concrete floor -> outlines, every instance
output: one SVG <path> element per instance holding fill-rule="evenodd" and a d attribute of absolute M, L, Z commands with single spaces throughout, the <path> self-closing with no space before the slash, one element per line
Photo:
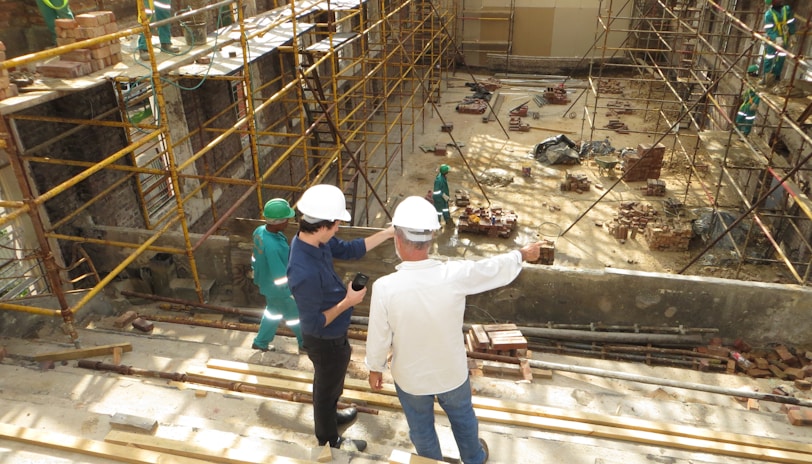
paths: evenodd
<path fill-rule="evenodd" d="M 312 409 L 310 405 L 186 384 L 177 385 L 165 380 L 121 375 L 78 368 L 75 361 L 59 363 L 51 370 L 41 370 L 38 365 L 19 357 L 71 348 L 57 327 L 44 327 L 36 339 L 0 338 L 9 355 L 0 364 L 0 423 L 102 441 L 111 429 L 110 420 L 115 413 L 135 415 L 159 422 L 154 436 L 232 450 L 233 455 L 254 462 L 268 462 L 261 458 L 271 454 L 309 460 L 319 451 L 312 433 Z M 639 418 L 664 424 L 688 425 L 716 432 L 729 432 L 812 443 L 812 428 L 790 426 L 779 404 L 760 401 L 759 410 L 747 410 L 746 404 L 727 396 L 554 371 L 551 378 L 536 377 L 532 383 L 518 382 L 517 376 L 493 374 L 472 379 L 477 398 L 493 398 L 580 413 L 594 413 L 616 418 Z M 250 349 L 253 333 L 156 322 L 154 332 L 148 335 L 129 329 L 115 329 L 110 318 L 96 318 L 79 332 L 83 348 L 116 343 L 131 342 L 133 350 L 123 355 L 122 364 L 144 369 L 183 373 L 203 368 L 209 359 L 232 360 L 310 372 L 308 358 L 296 354 L 295 339 L 281 336 L 275 340 L 278 352 L 262 353 Z M 715 454 L 713 449 L 686 450 L 533 427 L 513 426 L 482 420 L 481 435 L 490 445 L 492 463 L 529 463 L 548 462 L 621 464 L 665 463 L 738 463 L 762 462 Z M 385 462 L 394 449 L 413 451 L 402 412 L 380 408 L 378 415 L 362 414 L 343 434 L 370 442 L 366 453 L 334 452 L 335 462 Z M 769 392 L 778 384 L 794 389 L 775 379 L 757 380 L 740 376 L 544 354 L 534 355 L 534 359 L 704 384 Z M 81 462 L 102 463 L 109 460 L 0 439 L 0 464 Z M 353 340 L 353 357 L 348 377 L 365 380 L 364 343 Z M 446 457 L 459 457 L 446 419 L 438 415 L 438 430 Z M 155 304 L 133 308 L 140 312 L 155 312 Z M 92 358 L 110 364 L 111 356 Z M 808 392 L 796 392 L 800 398 L 812 398 Z"/>

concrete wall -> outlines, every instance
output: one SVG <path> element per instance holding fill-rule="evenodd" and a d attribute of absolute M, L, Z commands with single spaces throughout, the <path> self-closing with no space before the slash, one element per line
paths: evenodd
<path fill-rule="evenodd" d="M 602 51 L 592 47 L 596 37 L 599 0 L 516 0 L 512 2 L 504 0 L 464 0 L 461 4 L 461 12 L 457 25 L 459 38 L 457 43 L 462 45 L 466 64 L 479 67 L 494 65 L 488 55 L 506 55 L 510 44 L 510 55 L 522 58 L 516 64 L 526 63 L 529 57 L 565 57 L 602 56 Z M 613 10 L 612 14 L 620 17 L 610 26 L 615 30 L 628 29 L 628 21 L 622 18 L 629 15 Z M 607 39 L 607 46 L 618 46 L 627 38 L 624 32 L 612 32 Z M 509 72 L 541 72 L 536 69 L 514 68 L 512 60 L 509 68 L 500 68 Z"/>
<path fill-rule="evenodd" d="M 516 280 L 508 286 L 468 298 L 467 318 L 472 322 L 508 321 L 520 324 L 537 323 L 579 324 L 602 323 L 609 325 L 630 325 L 696 328 L 716 328 L 724 339 L 741 338 L 755 346 L 776 343 L 812 347 L 812 337 L 807 324 L 812 296 L 811 288 L 723 279 L 630 271 L 610 268 L 594 270 L 525 264 L 524 270 Z M 371 251 L 363 260 L 349 262 L 335 261 L 335 269 L 349 281 L 357 271 L 365 272 L 373 280 L 394 271 L 399 260 L 390 241 Z M 235 221 L 228 226 L 232 229 L 232 246 L 243 240 L 251 240 L 249 231 L 260 221 Z M 361 228 L 342 228 L 337 236 L 344 239 L 368 236 L 377 230 Z M 435 256 L 459 259 L 453 248 L 444 249 Z M 368 315 L 368 299 L 356 308 L 356 315 Z M 287 229 L 287 236 L 292 237 L 296 229 L 293 225 Z M 241 259 L 251 259 L 249 250 Z"/>

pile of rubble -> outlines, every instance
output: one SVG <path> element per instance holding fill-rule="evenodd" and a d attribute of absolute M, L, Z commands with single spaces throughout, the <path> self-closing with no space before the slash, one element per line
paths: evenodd
<path fill-rule="evenodd" d="M 563 83 L 557 86 L 553 87 L 548 87 L 543 94 L 543 96 L 547 103 L 552 104 L 564 105 L 569 103 L 570 99 L 568 98 L 566 89 Z"/>
<path fill-rule="evenodd" d="M 455 108 L 457 112 L 465 114 L 484 114 L 488 106 L 486 101 L 482 99 L 469 97 L 465 97 Z"/>
<path fill-rule="evenodd" d="M 514 211 L 506 211 L 499 207 L 488 208 L 478 208 L 466 207 L 464 214 L 460 215 L 457 229 L 459 233 L 467 232 L 471 233 L 484 234 L 490 237 L 494 237 L 509 238 L 516 226 L 517 222 L 517 216 Z"/>
<path fill-rule="evenodd" d="M 691 225 L 681 221 L 669 220 L 667 221 L 658 221 L 657 223 L 651 224 L 645 229 L 644 235 L 650 250 L 655 251 L 687 251 L 690 245 L 690 241 L 693 237 L 693 231 Z"/>
<path fill-rule="evenodd" d="M 629 238 L 635 238 L 637 233 L 641 233 L 645 231 L 647 225 L 656 218 L 658 213 L 652 205 L 629 201 L 621 203 L 617 215 L 607 226 L 609 233 L 614 237 L 620 240 L 625 240 Z"/>
<path fill-rule="evenodd" d="M 585 174 L 572 174 L 568 172 L 565 172 L 565 180 L 560 185 L 560 191 L 573 191 L 577 193 L 582 193 L 590 190 L 590 186 L 591 182 Z"/>

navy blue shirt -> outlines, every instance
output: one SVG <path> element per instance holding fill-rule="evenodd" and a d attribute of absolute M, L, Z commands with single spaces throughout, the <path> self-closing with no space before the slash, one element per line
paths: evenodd
<path fill-rule="evenodd" d="M 333 258 L 348 260 L 358 260 L 366 254 L 366 246 L 363 238 L 346 241 L 334 237 L 326 244 L 315 247 L 299 239 L 298 234 L 292 239 L 289 263 L 287 269 L 288 285 L 298 306 L 302 332 L 307 335 L 328 338 L 337 338 L 346 334 L 350 324 L 350 318 L 354 308 L 344 311 L 326 327 L 323 312 L 338 304 L 346 295 L 346 285 L 336 273 L 333 266 Z"/>

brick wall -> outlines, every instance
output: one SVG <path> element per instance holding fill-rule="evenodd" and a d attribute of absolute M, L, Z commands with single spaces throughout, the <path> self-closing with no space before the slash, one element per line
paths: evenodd
<path fill-rule="evenodd" d="M 53 159 L 90 162 L 95 163 L 126 146 L 125 134 L 121 128 L 94 126 L 85 126 L 49 146 L 31 154 L 32 156 L 47 157 Z M 109 83 L 103 82 L 96 86 L 37 106 L 21 113 L 54 117 L 90 119 L 99 114 L 118 107 L 112 87 Z M 86 211 L 93 223 L 103 225 L 118 225 L 126 227 L 145 227 L 138 205 L 133 184 L 127 183 L 122 187 L 106 195 L 104 201 L 95 204 Z M 48 215 L 53 223 L 68 215 L 126 174 L 122 171 L 103 170 L 44 204 Z M 17 120 L 16 124 L 20 140 L 24 147 L 30 148 L 46 142 L 76 127 L 72 124 Z M 44 193 L 85 169 L 84 167 L 30 162 L 30 170 L 38 192 Z M 65 233 L 77 233 L 77 226 L 67 224 Z M 116 110 L 107 120 L 120 121 L 119 114 Z M 129 160 L 120 160 L 119 164 L 128 163 Z"/>
<path fill-rule="evenodd" d="M 204 126 L 207 121 L 222 112 L 206 127 L 223 129 L 233 126 L 237 119 L 235 108 L 224 111 L 232 102 L 231 81 L 219 80 L 208 80 L 193 92 L 181 92 L 186 121 L 191 135 L 190 140 L 193 151 L 197 152 L 215 138 L 219 136 L 220 132 L 203 131 L 191 132 Z M 250 163 L 245 165 L 240 157 L 236 162 L 228 163 L 243 149 L 239 134 L 233 134 L 195 162 L 198 175 L 214 175 L 216 169 L 218 177 L 244 178 L 251 169 Z M 233 206 L 244 193 L 246 187 L 227 184 L 214 185 L 222 192 L 215 205 L 211 215 L 204 215 L 189 227 L 192 232 L 204 232 L 214 223 L 215 215 L 219 216 L 229 208 Z M 238 211 L 240 216 L 256 217 L 256 207 L 246 202 Z M 191 88 L 199 84 L 199 79 L 180 80 L 181 87 Z"/>

